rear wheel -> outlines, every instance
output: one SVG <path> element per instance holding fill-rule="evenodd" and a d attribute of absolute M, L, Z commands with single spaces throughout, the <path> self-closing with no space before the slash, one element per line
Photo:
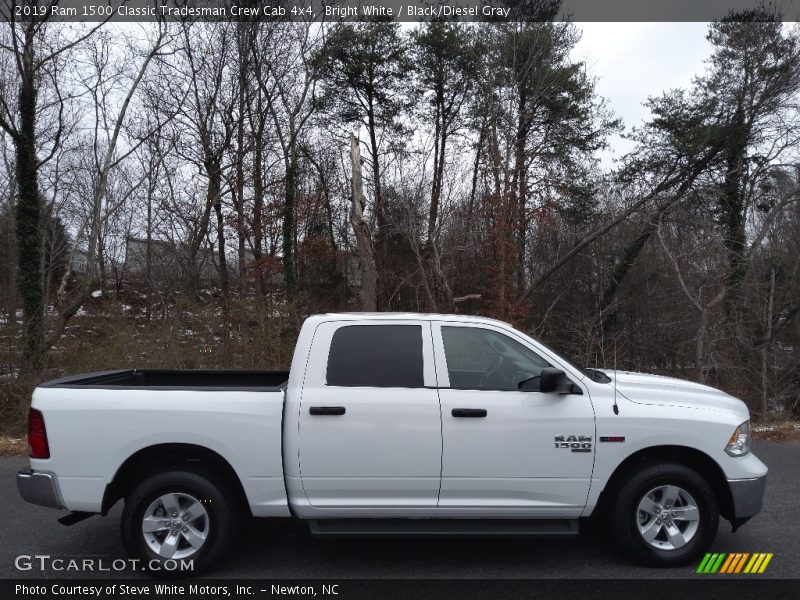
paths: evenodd
<path fill-rule="evenodd" d="M 675 463 L 662 463 L 644 467 L 632 473 L 619 489 L 612 511 L 612 530 L 618 544 L 625 553 L 638 562 L 654 566 L 680 566 L 693 562 L 709 547 L 717 532 L 719 517 L 718 503 L 711 487 L 697 472 L 683 465 Z"/>
<path fill-rule="evenodd" d="M 160 472 L 145 480 L 126 497 L 121 524 L 123 541 L 129 555 L 142 561 L 142 567 L 164 577 L 177 577 L 197 574 L 210 568 L 218 561 L 230 544 L 234 536 L 237 522 L 234 501 L 229 488 L 210 473 L 199 469 Z"/>

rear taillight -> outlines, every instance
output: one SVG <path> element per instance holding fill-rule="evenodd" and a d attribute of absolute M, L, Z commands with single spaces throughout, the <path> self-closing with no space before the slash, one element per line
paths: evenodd
<path fill-rule="evenodd" d="M 29 456 L 36 459 L 48 459 L 50 455 L 45 425 L 42 413 L 38 410 L 31 408 L 29 412 L 28 427 L 28 434 Z"/>

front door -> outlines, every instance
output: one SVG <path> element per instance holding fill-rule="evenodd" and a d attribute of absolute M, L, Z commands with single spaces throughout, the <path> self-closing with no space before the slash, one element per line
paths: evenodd
<path fill-rule="evenodd" d="M 442 478 L 439 507 L 486 515 L 579 517 L 585 505 L 593 469 L 595 425 L 593 408 L 588 394 L 562 394 L 519 390 L 519 383 L 527 380 L 526 389 L 536 388 L 536 380 L 543 367 L 559 365 L 545 359 L 529 340 L 498 327 L 451 322 L 437 322 L 434 327 L 443 439 Z M 565 447 L 555 439 L 561 436 L 568 441 L 572 435 L 581 448 Z"/>
<path fill-rule="evenodd" d="M 379 509 L 384 510 L 418 508 L 435 509 L 439 490 L 441 463 L 441 423 L 439 401 L 436 388 L 430 322 L 408 320 L 384 321 L 358 325 L 347 321 L 323 323 L 315 332 L 302 391 L 299 425 L 299 460 L 302 485 L 309 503 L 317 509 L 338 509 L 342 515 L 353 509 Z"/>

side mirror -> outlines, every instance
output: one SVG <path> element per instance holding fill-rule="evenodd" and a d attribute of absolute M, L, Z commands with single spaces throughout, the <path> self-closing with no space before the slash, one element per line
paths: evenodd
<path fill-rule="evenodd" d="M 545 393 L 558 393 L 563 394 L 573 392 L 573 383 L 567 378 L 566 373 L 562 370 L 550 367 L 542 369 L 540 376 L 540 384 L 539 391 Z"/>

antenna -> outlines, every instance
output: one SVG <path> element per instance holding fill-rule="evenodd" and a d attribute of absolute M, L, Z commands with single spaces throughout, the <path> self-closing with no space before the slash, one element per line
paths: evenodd
<path fill-rule="evenodd" d="M 616 340 L 614 343 L 614 379 L 613 383 L 614 387 L 613 407 L 613 411 L 615 415 L 619 415 L 619 410 L 617 402 L 617 361 L 616 344 Z"/>

